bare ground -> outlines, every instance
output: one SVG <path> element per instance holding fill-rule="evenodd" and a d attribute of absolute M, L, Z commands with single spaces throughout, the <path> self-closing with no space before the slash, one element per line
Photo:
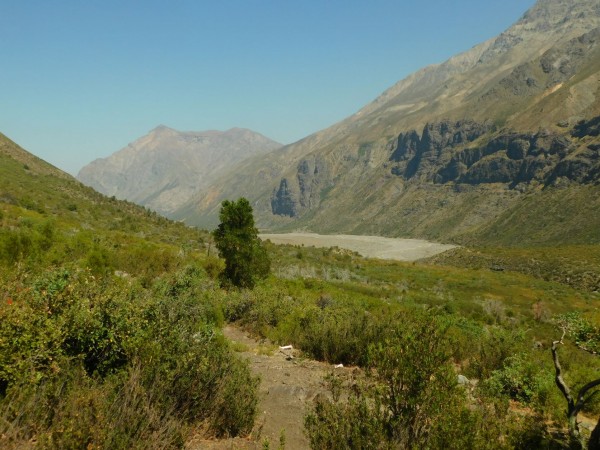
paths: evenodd
<path fill-rule="evenodd" d="M 261 449 L 265 441 L 269 442 L 271 449 L 278 449 L 281 435 L 285 435 L 285 450 L 309 449 L 308 439 L 304 434 L 303 420 L 308 407 L 317 395 L 326 393 L 326 388 L 322 378 L 333 370 L 349 376 L 353 369 L 347 368 L 335 369 L 332 365 L 303 358 L 297 350 L 283 351 L 266 341 L 258 342 L 237 326 L 227 325 L 223 330 L 225 336 L 244 350 L 240 354 L 249 360 L 251 370 L 261 378 L 258 412 L 254 427 L 249 437 L 217 440 L 192 439 L 186 446 L 188 450 L 211 449 L 217 450 L 234 449 Z"/>
<path fill-rule="evenodd" d="M 388 238 L 377 236 L 345 235 L 322 235 L 311 233 L 288 233 L 284 234 L 260 234 L 260 239 L 269 240 L 275 244 L 284 244 L 321 247 L 327 248 L 335 246 L 357 252 L 364 257 L 405 261 L 412 261 L 433 256 L 456 247 L 455 245 L 443 244 L 431 242 L 425 240 L 411 239 Z"/>

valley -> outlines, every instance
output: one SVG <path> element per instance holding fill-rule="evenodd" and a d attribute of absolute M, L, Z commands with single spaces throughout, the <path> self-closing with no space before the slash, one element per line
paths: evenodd
<path fill-rule="evenodd" d="M 89 163 L 73 178 L 0 134 L 0 449 L 308 449 L 502 449 L 579 450 L 600 448 L 600 137 L 600 5 L 598 0 L 539 0 L 504 32 L 442 62 L 416 71 L 340 122 L 286 145 L 246 128 L 184 132 L 160 125 L 113 154 Z M 249 58 L 235 67 L 248 75 L 248 90 L 260 92 L 249 69 L 261 65 Z M 257 112 L 225 103 L 221 106 L 232 113 Z M 244 87 L 234 87 L 236 100 Z"/>

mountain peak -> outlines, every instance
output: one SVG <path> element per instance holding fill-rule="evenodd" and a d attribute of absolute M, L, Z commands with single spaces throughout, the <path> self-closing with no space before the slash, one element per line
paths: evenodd
<path fill-rule="evenodd" d="M 92 162 L 80 170 L 77 179 L 107 195 L 129 200 L 166 214 L 178 207 L 200 188 L 206 185 L 217 176 L 219 172 L 236 164 L 249 157 L 279 148 L 280 144 L 250 130 L 235 128 L 226 132 L 213 130 L 199 132 L 189 131 L 179 131 L 164 125 L 160 125 L 119 151 L 106 158 Z"/>
<path fill-rule="evenodd" d="M 176 132 L 178 131 L 174 129 L 162 124 L 160 124 L 150 131 L 150 133 L 155 133 L 172 132 Z"/>
<path fill-rule="evenodd" d="M 596 0 L 539 0 L 522 17 L 518 24 L 524 24 L 533 22 L 537 22 L 536 30 L 545 31 L 558 25 L 561 26 L 570 22 L 579 24 L 585 26 L 587 21 L 591 18 L 600 16 L 600 3 Z"/>

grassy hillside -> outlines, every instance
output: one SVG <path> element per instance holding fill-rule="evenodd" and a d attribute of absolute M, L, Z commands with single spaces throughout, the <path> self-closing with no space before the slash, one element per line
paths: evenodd
<path fill-rule="evenodd" d="M 430 263 L 475 269 L 486 269 L 498 271 L 509 271 L 522 273 L 540 279 L 562 283 L 583 291 L 594 292 L 600 292 L 600 245 L 564 245 L 553 247 L 498 247 L 458 248 L 429 259 Z"/>
<path fill-rule="evenodd" d="M 196 257 L 207 234 L 167 220 L 150 211 L 133 204 L 108 198 L 83 185 L 64 173 L 29 154 L 4 137 L 0 142 L 0 192 L 2 232 L 2 256 L 7 263 L 19 263 L 23 268 L 35 271 L 51 265 L 57 265 L 67 262 L 85 268 L 92 257 L 92 271 L 101 272 L 111 269 L 138 275 L 144 274 L 148 279 L 165 271 L 184 265 L 187 259 Z"/>

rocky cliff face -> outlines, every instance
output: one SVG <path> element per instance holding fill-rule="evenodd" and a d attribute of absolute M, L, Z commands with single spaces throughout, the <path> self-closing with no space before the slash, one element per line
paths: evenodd
<path fill-rule="evenodd" d="M 547 186 L 562 181 L 589 183 L 600 181 L 600 156 L 597 143 L 582 144 L 598 135 L 597 127 L 600 117 L 587 121 L 581 121 L 568 133 L 559 133 L 542 130 L 530 134 L 504 131 L 492 134 L 487 142 L 474 142 L 491 130 L 486 124 L 444 122 L 425 126 L 421 140 L 415 131 L 400 135 L 390 157 L 391 173 L 408 180 L 420 174 L 424 181 L 436 183 L 463 183 L 477 185 L 487 183 L 504 183 L 513 189 L 521 183 L 537 182 Z"/>
<path fill-rule="evenodd" d="M 396 142 L 397 146 L 393 149 L 389 160 L 396 163 L 392 169 L 392 173 L 403 176 L 407 179 L 420 176 L 431 179 L 427 174 L 436 168 L 450 153 L 452 149 L 463 146 L 486 134 L 494 127 L 490 124 L 480 124 L 473 121 L 464 121 L 454 122 L 445 121 L 432 124 L 427 124 L 423 130 L 421 138 L 414 129 L 407 133 L 401 133 Z"/>
<path fill-rule="evenodd" d="M 306 211 L 315 208 L 319 206 L 323 189 L 332 184 L 331 179 L 331 174 L 326 160 L 317 156 L 300 160 L 297 169 L 297 173 L 294 185 L 286 178 L 282 179 L 278 188 L 274 189 L 271 199 L 271 206 L 274 214 L 285 215 L 292 217 L 296 217 Z M 297 186 L 297 190 L 293 190 L 293 186 Z"/>
<path fill-rule="evenodd" d="M 280 147 L 281 145 L 257 133 L 242 129 L 233 129 L 226 131 L 182 132 L 163 126 L 159 126 L 143 137 L 107 158 L 97 160 L 82 168 L 77 178 L 84 183 L 107 195 L 129 200 L 157 211 L 168 216 L 201 189 L 219 177 L 222 172 L 249 157 L 264 153 Z"/>

